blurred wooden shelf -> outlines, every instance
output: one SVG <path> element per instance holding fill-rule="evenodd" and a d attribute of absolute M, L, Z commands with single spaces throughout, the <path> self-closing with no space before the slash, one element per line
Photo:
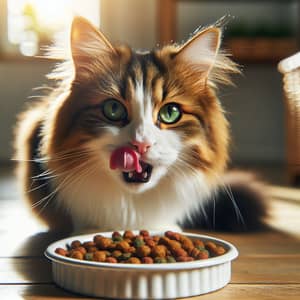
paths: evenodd
<path fill-rule="evenodd" d="M 264 37 L 255 37 L 251 38 L 247 37 L 238 37 L 234 38 L 230 38 L 225 41 L 225 48 L 229 50 L 232 55 L 233 59 L 239 62 L 259 63 L 272 62 L 278 63 L 282 59 L 291 55 L 298 51 L 298 42 L 296 38 L 284 37 L 280 38 Z"/>

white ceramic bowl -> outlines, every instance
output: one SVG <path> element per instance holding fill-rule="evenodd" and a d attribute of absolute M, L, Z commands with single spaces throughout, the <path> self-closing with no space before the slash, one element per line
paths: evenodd
<path fill-rule="evenodd" d="M 59 247 L 64 248 L 74 240 L 78 240 L 82 242 L 92 240 L 95 234 L 100 234 L 104 236 L 111 237 L 111 232 L 83 235 L 70 237 L 53 243 L 46 249 L 45 253 L 46 257 L 52 261 L 52 269 L 54 282 L 59 286 L 67 290 L 85 295 L 97 297 L 104 297 L 116 299 L 170 299 L 194 296 L 210 292 L 221 288 L 228 284 L 231 278 L 231 261 L 238 256 L 238 250 L 231 244 L 222 240 L 208 236 L 188 233 L 182 233 L 191 238 L 200 239 L 204 241 L 212 241 L 222 246 L 226 249 L 226 253 L 220 256 L 207 259 L 188 262 L 157 264 L 125 264 L 121 263 L 115 264 L 78 260 L 56 254 L 55 249 Z M 163 232 L 150 232 L 151 235 L 163 235 Z"/>

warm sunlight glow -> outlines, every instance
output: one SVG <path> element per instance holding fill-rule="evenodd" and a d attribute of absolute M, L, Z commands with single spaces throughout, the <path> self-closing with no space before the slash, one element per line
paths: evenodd
<path fill-rule="evenodd" d="M 59 33 L 68 27 L 74 15 L 80 15 L 85 17 L 97 26 L 100 26 L 100 0 L 91 0 L 87 1 L 77 0 L 51 0 L 47 1 L 41 0 L 8 0 L 8 38 L 11 43 L 19 46 L 20 51 L 23 55 L 30 56 L 36 55 L 42 45 L 49 44 L 55 37 Z"/>

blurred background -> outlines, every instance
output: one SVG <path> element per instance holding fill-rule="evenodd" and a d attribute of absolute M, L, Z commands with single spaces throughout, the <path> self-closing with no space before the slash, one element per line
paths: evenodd
<path fill-rule="evenodd" d="M 224 15 L 232 15 L 231 21 L 226 25 L 223 47 L 233 54 L 233 59 L 240 64 L 243 74 L 233 79 L 237 87 L 221 88 L 219 94 L 231 125 L 232 137 L 231 157 L 233 166 L 241 166 L 258 169 L 267 173 L 271 180 L 288 180 L 287 167 L 290 163 L 287 159 L 287 125 L 282 76 L 278 70 L 278 62 L 299 51 L 300 3 L 296 0 L 269 0 L 262 1 L 240 0 L 197 0 L 91 0 L 87 1 L 71 0 L 53 0 L 49 1 L 27 0 L 0 0 L 0 161 L 2 167 L 11 164 L 12 150 L 12 130 L 16 121 L 16 116 L 23 108 L 25 103 L 30 101 L 30 97 L 39 94 L 34 88 L 50 84 L 45 77 L 57 62 L 38 57 L 41 53 L 40 49 L 48 45 L 69 25 L 74 15 L 83 15 L 100 28 L 112 42 L 125 42 L 137 49 L 151 48 L 173 41 L 180 42 L 187 39 L 194 30 L 201 25 L 210 25 Z"/>

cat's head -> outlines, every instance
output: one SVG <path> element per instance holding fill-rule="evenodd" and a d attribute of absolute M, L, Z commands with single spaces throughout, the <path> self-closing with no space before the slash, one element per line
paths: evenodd
<path fill-rule="evenodd" d="M 42 151 L 44 156 L 50 157 L 49 166 L 53 171 L 58 170 L 60 174 L 73 174 L 72 176 L 91 176 L 95 182 L 98 177 L 105 175 L 119 187 L 136 194 L 151 189 L 165 181 L 200 174 L 208 181 L 213 182 L 225 168 L 228 158 L 228 125 L 222 108 L 214 90 L 216 81 L 228 82 L 227 73 L 236 71 L 235 65 L 219 51 L 221 36 L 221 28 L 212 26 L 199 31 L 183 45 L 170 45 L 148 52 L 136 52 L 126 46 L 112 46 L 102 33 L 82 18 L 76 18 L 73 23 L 71 33 L 71 44 L 73 77 L 68 87 L 64 84 L 51 102 L 44 129 L 45 135 Z M 140 169 L 128 165 L 134 165 L 136 159 Z M 111 168 L 112 160 L 116 168 Z"/>

